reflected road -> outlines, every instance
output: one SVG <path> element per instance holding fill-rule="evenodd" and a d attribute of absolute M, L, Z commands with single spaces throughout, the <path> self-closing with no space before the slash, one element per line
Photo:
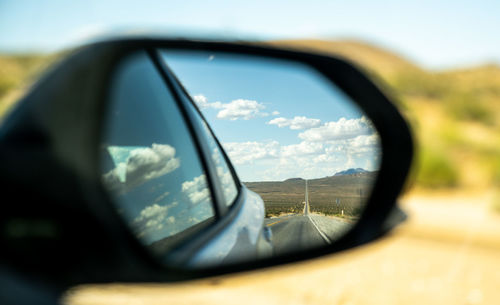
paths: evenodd
<path fill-rule="evenodd" d="M 312 248 L 326 245 L 339 238 L 350 226 L 350 224 L 341 219 L 308 213 L 309 214 L 296 214 L 279 217 L 265 219 L 266 226 L 270 228 L 273 234 L 273 243 L 276 256 L 277 255 L 289 253 L 294 251 L 311 249 Z"/>

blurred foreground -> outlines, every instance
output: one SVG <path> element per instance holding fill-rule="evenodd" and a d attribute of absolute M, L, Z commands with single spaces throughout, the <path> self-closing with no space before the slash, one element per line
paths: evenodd
<path fill-rule="evenodd" d="M 465 195 L 444 193 L 432 196 L 420 195 L 408 196 L 402 200 L 402 205 L 409 215 L 409 219 L 393 233 L 380 241 L 340 254 L 301 263 L 247 273 L 177 284 L 121 285 L 123 284 L 81 286 L 69 291 L 64 298 L 64 303 L 75 305 L 93 304 L 97 305 L 132 304 L 284 304 L 497 304 L 500 299 L 500 254 L 500 216 L 490 210 L 492 193 L 471 194 Z"/>

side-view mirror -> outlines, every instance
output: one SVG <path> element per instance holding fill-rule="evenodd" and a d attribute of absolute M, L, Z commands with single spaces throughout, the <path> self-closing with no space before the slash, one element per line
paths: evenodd
<path fill-rule="evenodd" d="M 348 249 L 373 241 L 389 231 L 395 224 L 396 199 L 405 181 L 412 158 L 413 148 L 408 125 L 386 96 L 355 66 L 343 59 L 253 44 L 218 42 L 135 38 L 99 42 L 78 49 L 37 83 L 19 103 L 0 129 L 0 179 L 7 202 L 1 215 L 1 259 L 16 270 L 65 285 L 96 282 L 178 281 L 299 261 Z"/>

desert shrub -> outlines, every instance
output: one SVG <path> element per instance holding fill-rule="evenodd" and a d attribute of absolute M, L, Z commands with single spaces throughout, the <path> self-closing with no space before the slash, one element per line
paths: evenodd
<path fill-rule="evenodd" d="M 500 188 L 497 188 L 494 193 L 493 196 L 492 200 L 490 204 L 491 210 L 495 213 L 496 213 L 500 214 Z"/>
<path fill-rule="evenodd" d="M 458 173 L 457 169 L 458 165 L 453 164 L 445 154 L 437 150 L 427 149 L 424 148 L 417 153 L 417 181 L 419 185 L 432 188 L 445 187 L 452 187 L 457 185 L 458 181 Z"/>
<path fill-rule="evenodd" d="M 398 73 L 391 83 L 399 94 L 410 96 L 416 96 L 434 99 L 442 99 L 451 91 L 451 83 L 445 80 L 443 76 L 436 75 L 418 70 L 411 70 Z"/>
<path fill-rule="evenodd" d="M 468 120 L 477 121 L 485 124 L 490 125 L 494 122 L 494 118 L 493 113 L 495 112 L 491 110 L 482 99 L 480 95 L 469 92 L 464 92 L 456 91 L 446 97 L 445 102 L 446 111 L 451 115 L 456 118 L 460 120 Z"/>
<path fill-rule="evenodd" d="M 278 216 L 283 213 L 291 213 L 295 214 L 298 213 L 302 213 L 304 206 L 303 204 L 299 203 L 274 202 L 271 202 L 265 201 L 265 217 Z"/>
<path fill-rule="evenodd" d="M 10 78 L 0 75 L 0 98 L 1 98 L 5 95 L 13 88 L 16 86 L 16 82 Z"/>

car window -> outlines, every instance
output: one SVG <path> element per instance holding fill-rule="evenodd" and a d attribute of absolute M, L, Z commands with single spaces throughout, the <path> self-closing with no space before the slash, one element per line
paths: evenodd
<path fill-rule="evenodd" d="M 220 147 L 210 129 L 205 121 L 201 116 L 185 93 L 181 95 L 185 102 L 187 107 L 191 108 L 192 112 L 198 121 L 201 122 L 201 128 L 202 132 L 201 135 L 205 138 L 210 150 L 210 155 L 216 167 L 216 171 L 223 193 L 225 206 L 231 206 L 237 196 L 238 192 L 237 185 L 226 159 L 223 154 Z"/>
<path fill-rule="evenodd" d="M 207 124 L 202 120 L 203 130 L 205 135 L 211 151 L 211 156 L 216 166 L 216 172 L 221 184 L 224 196 L 225 202 L 227 206 L 231 205 L 235 199 L 237 195 L 237 190 L 236 183 L 231 172 L 227 163 L 221 151 L 219 146 L 215 140 L 209 129 Z"/>
<path fill-rule="evenodd" d="M 132 56 L 121 65 L 113 80 L 109 100 L 109 107 L 105 121 L 105 130 L 102 145 L 102 176 L 104 184 L 111 194 L 118 211 L 142 243 L 150 247 L 155 253 L 163 254 L 174 245 L 184 240 L 185 236 L 197 231 L 213 220 L 215 215 L 210 189 L 194 143 L 183 117 L 171 93 L 149 58 L 144 52 Z"/>

